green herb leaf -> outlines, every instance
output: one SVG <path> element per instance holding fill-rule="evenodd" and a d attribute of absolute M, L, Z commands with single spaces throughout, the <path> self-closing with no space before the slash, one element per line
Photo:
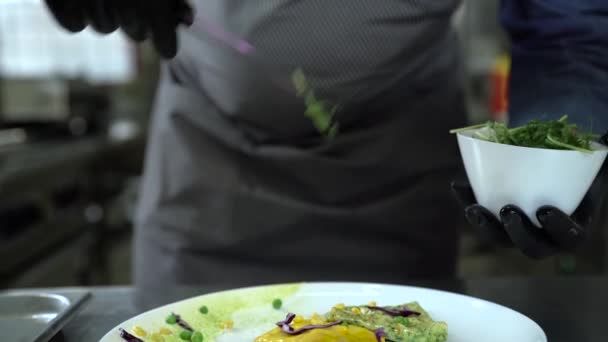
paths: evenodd
<path fill-rule="evenodd" d="M 296 89 L 298 96 L 303 97 L 305 96 L 308 91 L 309 93 L 309 86 L 303 71 L 302 69 L 296 69 L 293 74 L 292 77 L 292 81 Z"/>
<path fill-rule="evenodd" d="M 338 132 L 338 125 L 334 120 L 339 106 L 330 107 L 327 103 L 318 99 L 309 84 L 302 70 L 297 68 L 292 75 L 292 80 L 297 92 L 298 96 L 304 98 L 306 107 L 305 114 L 312 122 L 315 127 L 321 134 L 330 139 L 334 138 Z"/>
<path fill-rule="evenodd" d="M 533 120 L 522 126 L 514 128 L 508 128 L 504 123 L 492 122 L 451 130 L 450 133 L 455 134 L 471 130 L 476 130 L 472 137 L 479 139 L 504 144 L 524 147 L 567 150 L 571 150 L 586 153 L 592 153 L 591 146 L 591 142 L 599 137 L 590 133 L 581 132 L 575 124 L 568 124 L 568 116 L 564 115 L 559 120 L 543 122 Z"/>

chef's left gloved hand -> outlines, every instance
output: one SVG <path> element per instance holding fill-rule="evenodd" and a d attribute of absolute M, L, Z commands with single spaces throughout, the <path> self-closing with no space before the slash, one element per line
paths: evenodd
<path fill-rule="evenodd" d="M 115 31 L 120 28 L 133 40 L 139 42 L 151 39 L 158 53 L 165 58 L 173 58 L 177 52 L 177 27 L 181 24 L 191 25 L 193 18 L 193 10 L 185 0 L 46 0 L 48 7 L 61 26 L 72 32 L 80 32 L 89 25 L 100 33 L 107 34 Z"/>
<path fill-rule="evenodd" d="M 555 207 L 545 206 L 538 209 L 537 217 L 543 228 L 536 227 L 520 209 L 513 205 L 507 205 L 502 209 L 498 218 L 484 207 L 477 204 L 471 186 L 466 182 L 452 182 L 452 188 L 464 209 L 466 218 L 480 236 L 503 247 L 516 247 L 529 257 L 538 259 L 554 255 L 562 252 L 573 251 L 584 245 L 591 234 L 592 228 L 597 224 L 596 219 L 603 204 L 604 183 L 606 182 L 608 174 L 608 168 L 605 163 L 586 196 L 573 215 L 569 216 Z"/>

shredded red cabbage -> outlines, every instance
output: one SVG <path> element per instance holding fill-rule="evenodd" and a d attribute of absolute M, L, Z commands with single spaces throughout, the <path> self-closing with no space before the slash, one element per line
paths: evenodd
<path fill-rule="evenodd" d="M 386 335 L 386 332 L 385 334 L 384 328 L 380 328 L 374 331 L 377 342 L 383 342 L 382 340 L 383 336 L 385 339 Z"/>
<path fill-rule="evenodd" d="M 175 318 L 176 318 L 176 322 L 179 326 L 188 331 L 193 332 L 194 332 L 194 329 L 178 315 L 174 313 L 172 313 Z"/>
<path fill-rule="evenodd" d="M 282 325 L 288 325 L 292 323 L 296 316 L 296 315 L 292 313 L 288 313 L 285 320 L 281 321 L 275 324 L 280 327 Z"/>
<path fill-rule="evenodd" d="M 285 333 L 291 335 L 298 335 L 307 331 L 318 329 L 323 329 L 342 324 L 342 321 L 338 321 L 321 325 L 310 325 L 304 326 L 297 330 L 290 326 L 296 316 L 295 314 L 289 313 L 286 317 L 286 319 L 275 324 Z"/>
<path fill-rule="evenodd" d="M 124 340 L 128 342 L 144 342 L 144 341 L 136 337 L 124 330 L 124 329 L 121 328 L 119 329 L 120 333 L 120 337 Z"/>
<path fill-rule="evenodd" d="M 408 309 L 398 310 L 389 309 L 381 307 L 375 306 L 365 306 L 369 309 L 372 310 L 381 311 L 391 316 L 397 317 L 398 316 L 402 317 L 419 316 L 422 314 Z"/>

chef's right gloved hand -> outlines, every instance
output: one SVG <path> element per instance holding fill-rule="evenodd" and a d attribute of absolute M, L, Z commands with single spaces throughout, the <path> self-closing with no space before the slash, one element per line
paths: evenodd
<path fill-rule="evenodd" d="M 61 26 L 72 32 L 80 32 L 89 25 L 99 33 L 107 34 L 115 31 L 120 28 L 132 39 L 137 42 L 141 42 L 147 39 L 151 39 L 158 53 L 165 58 L 173 58 L 177 52 L 177 27 L 181 24 L 191 25 L 193 20 L 193 9 L 185 0 L 46 0 L 47 5 Z"/>

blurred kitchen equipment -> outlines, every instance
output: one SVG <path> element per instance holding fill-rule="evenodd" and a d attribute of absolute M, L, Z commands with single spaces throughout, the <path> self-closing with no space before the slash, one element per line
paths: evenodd
<path fill-rule="evenodd" d="M 20 95 L 9 96 L 4 98 L 13 98 L 9 101 L 4 101 L 5 106 L 0 117 L 0 146 L 11 144 L 71 138 L 100 133 L 106 129 L 110 107 L 109 92 L 101 87 L 95 87 L 84 82 L 73 81 L 71 82 L 59 82 L 61 91 L 52 92 L 44 96 L 38 96 L 32 95 L 32 89 L 39 89 L 34 83 L 21 87 L 17 86 L 5 87 Z M 11 81 L 12 85 L 21 83 Z M 39 105 L 32 105 L 32 101 Z M 31 91 L 25 92 L 26 88 Z M 25 91 L 20 93 L 19 89 Z"/>
<path fill-rule="evenodd" d="M 75 290 L 61 294 L 34 292 L 8 292 L 0 295 L 0 341 L 28 342 L 48 342 L 74 316 L 90 296 L 89 291 Z"/>
<path fill-rule="evenodd" d="M 9 146 L 11 145 L 23 143 L 26 141 L 27 135 L 24 129 L 20 128 L 13 129 L 8 129 L 0 130 L 0 149 L 5 146 Z"/>
<path fill-rule="evenodd" d="M 490 93 L 489 106 L 492 121 L 503 122 L 507 121 L 508 109 L 508 87 L 511 63 L 510 56 L 504 54 L 499 56 L 492 69 L 489 76 L 490 80 Z"/>
<path fill-rule="evenodd" d="M 117 33 L 105 36 L 99 35 L 93 30 L 86 30 L 77 35 L 70 34 L 56 24 L 43 2 L 36 0 L 0 1 L 0 125 L 0 129 L 23 128 L 27 134 L 27 142 L 48 139 L 78 137 L 99 132 L 107 124 L 109 107 L 109 85 L 125 84 L 133 80 L 136 74 L 135 55 L 131 44 L 123 34 Z"/>
<path fill-rule="evenodd" d="M 469 120 L 474 123 L 486 121 L 494 115 L 504 117 L 502 100 L 494 102 L 492 97 L 503 92 L 496 86 L 503 86 L 502 74 L 496 67 L 503 57 L 509 50 L 509 40 L 498 20 L 499 0 L 486 0 L 482 1 L 472 0 L 463 0 L 461 10 L 455 15 L 454 20 L 461 37 L 461 47 L 463 52 L 465 64 Z"/>
<path fill-rule="evenodd" d="M 10 81 L 7 79 L 0 83 L 0 96 L 3 100 L 0 110 L 0 122 L 6 123 L 23 122 L 54 122 L 67 120 L 69 114 L 68 101 L 68 85 L 61 80 L 57 79 L 11 79 Z"/>

